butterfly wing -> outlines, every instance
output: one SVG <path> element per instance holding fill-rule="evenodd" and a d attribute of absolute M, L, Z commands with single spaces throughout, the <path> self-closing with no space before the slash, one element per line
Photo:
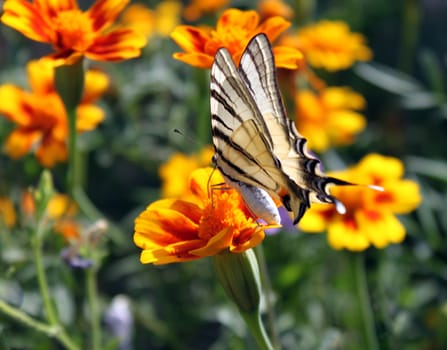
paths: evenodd
<path fill-rule="evenodd" d="M 329 187 L 333 184 L 346 186 L 347 182 L 334 178 L 325 176 L 321 170 L 321 162 L 306 147 L 307 140 L 298 132 L 293 121 L 287 117 L 281 95 L 279 90 L 273 53 L 268 38 L 263 34 L 259 34 L 252 39 L 243 53 L 238 71 L 260 111 L 262 118 L 255 121 L 271 135 L 268 139 L 273 153 L 280 161 L 282 171 L 298 186 L 306 193 L 310 202 L 335 203 L 336 199 L 329 194 Z M 259 113 L 254 116 L 259 118 Z"/>
<path fill-rule="evenodd" d="M 262 115 L 255 101 L 238 72 L 228 51 L 223 48 L 218 51 L 211 69 L 211 118 L 214 145 L 216 152 L 216 162 L 217 166 L 228 183 L 234 187 L 241 183 L 264 189 L 270 194 L 279 198 L 290 211 L 292 207 L 301 208 L 299 212 L 301 216 L 309 205 L 306 195 L 298 188 L 291 201 L 290 191 L 291 181 L 281 169 L 280 162 L 272 153 L 272 141 L 268 129 L 257 121 L 262 120 Z"/>

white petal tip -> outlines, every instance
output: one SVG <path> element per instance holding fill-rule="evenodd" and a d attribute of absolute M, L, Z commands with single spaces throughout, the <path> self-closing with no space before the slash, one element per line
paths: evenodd
<path fill-rule="evenodd" d="M 338 201 L 335 202 L 336 209 L 339 214 L 344 215 L 346 212 L 346 208 L 343 204 L 342 202 Z"/>
<path fill-rule="evenodd" d="M 368 185 L 368 187 L 374 190 L 382 192 L 386 190 L 381 186 L 375 185 Z"/>

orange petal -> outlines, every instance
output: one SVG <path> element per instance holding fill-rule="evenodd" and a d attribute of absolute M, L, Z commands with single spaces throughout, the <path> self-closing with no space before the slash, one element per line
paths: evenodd
<path fill-rule="evenodd" d="M 100 71 L 96 70 L 90 70 L 86 72 L 85 77 L 84 93 L 83 98 L 81 103 L 90 103 L 95 101 L 101 97 L 107 90 L 109 86 L 110 82 L 109 77 L 104 73 Z"/>
<path fill-rule="evenodd" d="M 78 9 L 78 6 L 76 0 L 36 0 L 33 2 L 37 5 L 36 6 L 40 11 L 44 11 L 49 17 L 55 17 L 59 11 L 62 11 Z"/>
<path fill-rule="evenodd" d="M 7 119 L 22 126 L 26 126 L 31 122 L 32 116 L 32 108 L 29 104 L 29 94 L 20 88 L 11 84 L 7 84 L 0 86 L 0 101 L 4 101 L 0 105 L 0 113 Z"/>
<path fill-rule="evenodd" d="M 191 254 L 202 257 L 211 256 L 218 254 L 221 251 L 228 248 L 230 246 L 233 236 L 233 230 L 231 227 L 227 227 L 211 238 L 207 242 L 206 246 L 190 251 Z"/>
<path fill-rule="evenodd" d="M 30 85 L 33 92 L 36 93 L 46 94 L 54 91 L 54 61 L 45 58 L 41 58 L 43 59 L 30 61 L 27 65 L 27 70 L 28 80 Z"/>
<path fill-rule="evenodd" d="M 149 249 L 145 249 L 141 254 L 140 259 L 141 263 L 152 263 L 156 265 L 188 261 L 199 259 L 201 257 L 190 254 L 189 251 L 194 249 L 203 244 L 203 242 L 199 240 L 195 240 L 197 241 L 182 242 L 164 247 L 150 247 Z"/>
<path fill-rule="evenodd" d="M 173 53 L 173 58 L 188 64 L 195 67 L 200 68 L 209 69 L 214 61 L 214 57 L 206 54 L 198 53 Z"/>
<path fill-rule="evenodd" d="M 52 138 L 44 138 L 41 142 L 36 152 L 36 156 L 41 164 L 45 167 L 49 168 L 54 166 L 58 162 L 64 162 L 67 158 L 67 148 L 65 143 Z"/>
<path fill-rule="evenodd" d="M 6 142 L 6 153 L 12 158 L 16 159 L 21 157 L 28 153 L 36 142 L 40 139 L 41 135 L 40 131 L 30 131 L 23 129 L 19 128 L 11 132 Z"/>
<path fill-rule="evenodd" d="M 191 26 L 181 25 L 176 27 L 170 36 L 177 44 L 180 48 L 188 53 L 205 53 L 205 45 L 207 41 L 211 39 L 209 33 L 205 30 Z"/>
<path fill-rule="evenodd" d="M 294 48 L 285 46 L 277 46 L 273 48 L 273 52 L 275 57 L 275 65 L 280 68 L 293 69 L 300 69 L 304 67 L 305 63 L 303 54 L 298 50 Z"/>
<path fill-rule="evenodd" d="M 129 2 L 131 0 L 97 0 L 91 8 L 87 11 L 88 15 L 92 18 L 93 24 L 93 29 L 96 31 L 100 31 L 106 28 L 115 21 L 118 16 Z"/>
<path fill-rule="evenodd" d="M 247 229 L 248 232 L 242 235 L 247 239 L 234 238 L 229 248 L 231 252 L 236 253 L 244 252 L 245 251 L 256 246 L 262 242 L 265 237 L 264 229 L 259 228 L 253 229 Z"/>
<path fill-rule="evenodd" d="M 260 33 L 262 32 L 266 34 L 270 41 L 271 42 L 272 42 L 281 34 L 287 29 L 290 27 L 291 23 L 287 21 L 283 18 L 278 16 L 270 18 L 269 18 L 265 21 L 257 28 L 257 32 Z"/>
<path fill-rule="evenodd" d="M 254 31 L 259 22 L 259 16 L 256 11 L 251 10 L 249 11 L 243 11 L 236 9 L 232 8 L 226 10 L 221 16 L 218 21 L 215 29 L 219 32 L 228 30 L 230 27 L 230 30 L 236 28 L 239 30 L 244 30 L 248 32 Z"/>
<path fill-rule="evenodd" d="M 110 32 L 102 37 L 98 38 L 92 46 L 88 50 L 85 55 L 89 58 L 95 60 L 112 61 L 116 61 L 138 57 L 141 53 L 141 48 L 145 46 L 148 40 L 144 36 L 132 29 L 120 29 Z"/>
<path fill-rule="evenodd" d="M 32 40 L 48 43 L 52 42 L 55 37 L 55 34 L 48 19 L 43 16 L 38 6 L 25 0 L 9 0 L 4 2 L 3 13 L 1 20 L 4 24 L 13 28 Z"/>
<path fill-rule="evenodd" d="M 96 128 L 99 123 L 105 119 L 105 112 L 99 107 L 95 105 L 91 104 L 82 104 L 77 107 L 77 113 L 76 128 L 78 132 L 84 132 L 92 130 Z"/>

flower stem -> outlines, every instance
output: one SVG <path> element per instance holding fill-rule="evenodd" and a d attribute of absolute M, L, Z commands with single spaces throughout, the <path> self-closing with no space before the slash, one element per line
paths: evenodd
<path fill-rule="evenodd" d="M 90 314 L 91 332 L 92 350 L 101 350 L 101 335 L 100 318 L 98 302 L 97 277 L 96 270 L 97 272 L 95 265 L 86 270 L 86 281 L 87 295 L 89 306 Z"/>
<path fill-rule="evenodd" d="M 69 154 L 69 160 L 67 176 L 67 190 L 73 199 L 75 188 L 77 185 L 77 143 L 76 120 L 76 109 L 71 109 L 67 111 L 69 126 L 68 150 Z"/>
<path fill-rule="evenodd" d="M 275 319 L 274 310 L 270 296 L 272 287 L 269 276 L 263 246 L 258 244 L 254 249 L 258 262 L 260 271 L 261 283 L 261 288 L 265 297 L 267 312 L 267 322 L 268 328 L 274 347 L 275 348 L 279 348 L 279 343 L 278 336 L 275 324 Z"/>
<path fill-rule="evenodd" d="M 54 306 L 49 293 L 47 281 L 43 264 L 41 251 L 42 245 L 42 239 L 43 235 L 42 230 L 44 230 L 44 226 L 42 222 L 45 219 L 41 219 L 39 223 L 38 221 L 36 234 L 32 238 L 32 247 L 35 267 L 39 286 L 47 319 L 51 325 L 58 325 L 58 320 L 57 315 L 55 311 Z"/>
<path fill-rule="evenodd" d="M 50 325 L 36 320 L 20 310 L 15 308 L 0 300 L 0 311 L 7 315 L 13 319 L 23 324 L 36 331 L 46 334 L 48 337 L 55 338 L 68 350 L 81 350 L 77 345 L 73 343 L 64 330 L 58 325 Z"/>
<path fill-rule="evenodd" d="M 274 348 L 270 341 L 268 336 L 262 323 L 260 312 L 241 312 L 242 317 L 250 330 L 251 334 L 255 339 L 258 345 L 261 350 L 273 350 Z"/>
<path fill-rule="evenodd" d="M 374 316 L 371 307 L 370 298 L 368 290 L 365 267 L 364 262 L 364 254 L 353 254 L 354 260 L 355 276 L 357 291 L 361 314 L 366 345 L 366 350 L 379 350 L 378 340 L 376 334 Z"/>

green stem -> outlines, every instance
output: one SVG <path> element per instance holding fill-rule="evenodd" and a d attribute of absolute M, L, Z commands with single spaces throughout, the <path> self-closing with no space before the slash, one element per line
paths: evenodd
<path fill-rule="evenodd" d="M 354 259 L 355 277 L 358 296 L 365 338 L 367 347 L 365 348 L 368 350 L 379 350 L 378 340 L 376 334 L 374 317 L 371 306 L 367 283 L 365 267 L 364 262 L 364 255 L 358 253 L 353 255 Z"/>
<path fill-rule="evenodd" d="M 270 341 L 268 336 L 262 323 L 261 317 L 260 316 L 260 312 L 241 312 L 241 314 L 248 327 L 250 330 L 251 334 L 255 339 L 258 345 L 261 350 L 273 350 L 274 348 Z"/>
<path fill-rule="evenodd" d="M 11 318 L 25 325 L 34 330 L 47 335 L 48 337 L 55 338 L 68 350 L 81 350 L 78 346 L 72 342 L 63 329 L 63 328 L 58 325 L 50 325 L 36 320 L 20 310 L 15 308 L 0 300 L 0 311 L 7 315 Z"/>
<path fill-rule="evenodd" d="M 73 199 L 77 180 L 77 144 L 76 117 L 76 108 L 67 110 L 69 128 L 68 149 L 69 155 L 69 159 L 67 177 L 67 191 Z"/>
<path fill-rule="evenodd" d="M 263 246 L 261 245 L 257 245 L 254 250 L 255 251 L 259 266 L 261 279 L 261 286 L 265 297 L 267 312 L 267 322 L 269 331 L 274 347 L 275 348 L 279 348 L 279 343 L 278 336 L 275 324 L 275 320 L 274 309 L 271 300 L 270 295 L 272 289 L 268 271 Z"/>
<path fill-rule="evenodd" d="M 48 320 L 51 325 L 58 325 L 58 320 L 57 315 L 55 311 L 54 306 L 49 293 L 47 281 L 41 253 L 43 232 L 44 228 L 43 219 L 41 219 L 37 227 L 37 231 L 32 240 L 32 247 L 34 259 L 34 265 L 35 265 L 38 282 L 41 294 L 46 315 Z"/>
<path fill-rule="evenodd" d="M 96 272 L 96 268 L 94 266 L 86 270 L 86 280 L 87 296 L 89 305 L 90 315 L 91 330 L 92 344 L 92 350 L 101 350 L 101 332 L 99 312 L 98 298 L 98 294 L 96 278 L 97 278 Z"/>

